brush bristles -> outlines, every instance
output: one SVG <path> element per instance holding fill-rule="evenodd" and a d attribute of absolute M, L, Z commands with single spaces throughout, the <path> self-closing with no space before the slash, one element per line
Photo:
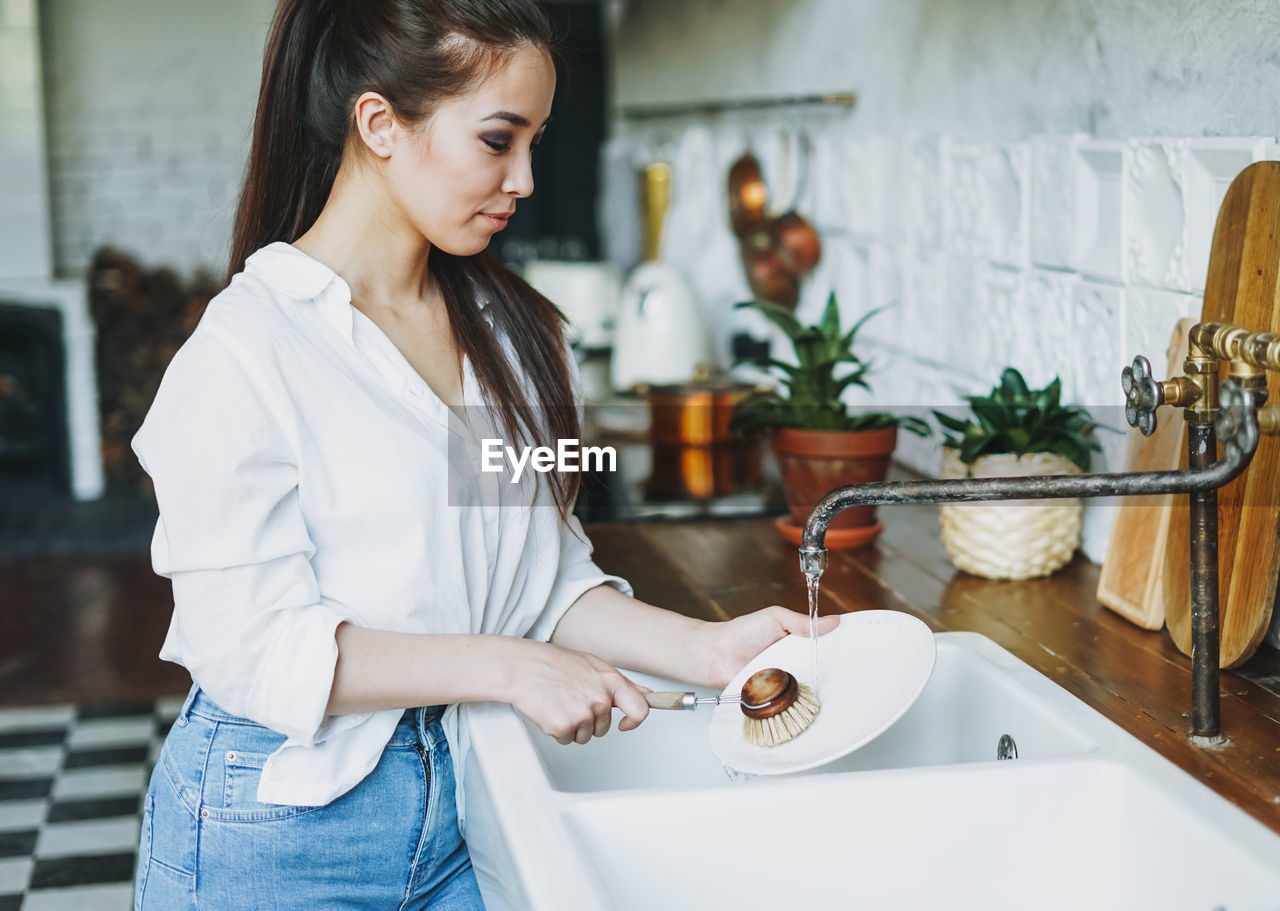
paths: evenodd
<path fill-rule="evenodd" d="M 786 710 L 772 717 L 765 719 L 744 718 L 744 737 L 748 742 L 758 746 L 776 746 L 794 738 L 810 726 L 820 709 L 820 704 L 813 689 L 805 684 L 799 684 L 797 700 Z"/>

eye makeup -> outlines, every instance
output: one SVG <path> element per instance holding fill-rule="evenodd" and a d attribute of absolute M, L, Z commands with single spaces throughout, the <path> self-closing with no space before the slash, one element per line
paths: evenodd
<path fill-rule="evenodd" d="M 480 137 L 482 142 L 495 152 L 505 152 L 510 150 L 513 139 L 512 133 L 484 133 Z M 544 134 L 540 132 L 530 144 L 530 150 L 536 149 L 542 140 Z"/>

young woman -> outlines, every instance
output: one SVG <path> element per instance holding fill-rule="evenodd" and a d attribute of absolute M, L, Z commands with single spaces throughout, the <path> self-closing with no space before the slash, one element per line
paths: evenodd
<path fill-rule="evenodd" d="M 479 428 L 490 423 L 524 444 L 579 437 L 572 368 L 558 310 L 484 251 L 532 188 L 530 157 L 548 122 L 556 78 L 549 27 L 533 0 L 282 0 L 270 32 L 248 170 L 235 226 L 229 282 L 174 360 L 134 448 L 155 483 L 161 516 L 153 543 L 154 568 L 173 582 L 175 610 L 161 656 L 189 668 L 195 684 L 163 748 L 146 798 L 135 902 L 142 909 L 482 908 L 482 901 L 460 823 L 467 744 L 456 706 L 479 701 L 507 701 L 562 744 L 603 736 L 618 708 L 621 730 L 634 729 L 648 714 L 644 694 L 615 668 L 625 666 L 719 688 L 752 656 L 790 631 L 808 632 L 807 617 L 775 606 L 724 624 L 701 623 L 636 601 L 623 580 L 601 573 L 572 510 L 578 475 L 551 473 L 529 488 L 496 483 L 470 465 Z M 502 872 L 474 851 L 492 903 L 500 903 Z M 471 844 L 487 843 L 476 819 Z"/>

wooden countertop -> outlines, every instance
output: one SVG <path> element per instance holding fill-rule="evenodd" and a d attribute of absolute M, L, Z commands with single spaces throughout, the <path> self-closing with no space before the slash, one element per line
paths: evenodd
<path fill-rule="evenodd" d="M 970 631 L 986 635 L 1266 825 L 1280 834 L 1280 655 L 1265 646 L 1240 669 L 1221 673 L 1222 723 L 1227 743 L 1211 749 L 1190 744 L 1190 661 L 1173 647 L 1165 632 L 1142 631 L 1100 605 L 1095 598 L 1099 569 L 1079 555 L 1068 567 L 1047 579 L 996 583 L 956 571 L 946 556 L 939 537 L 936 505 L 881 508 L 885 531 L 874 545 L 855 551 L 831 551 L 821 587 L 821 613 L 893 608 L 915 614 L 936 631 Z M 726 619 L 776 602 L 804 612 L 807 601 L 795 547 L 784 542 L 767 518 L 633 524 L 596 524 L 587 527 L 600 567 L 629 579 L 640 599 L 705 619 Z"/>

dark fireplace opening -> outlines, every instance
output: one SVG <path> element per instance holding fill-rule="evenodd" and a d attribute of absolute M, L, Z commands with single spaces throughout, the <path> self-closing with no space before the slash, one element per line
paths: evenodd
<path fill-rule="evenodd" d="M 68 494 L 70 489 L 70 469 L 62 321 L 60 312 L 47 308 L 0 302 L 0 498 L 9 499 Z"/>
<path fill-rule="evenodd" d="M 96 251 L 86 280 L 94 332 L 94 363 L 104 488 L 98 499 L 80 500 L 72 493 L 72 465 L 64 386 L 64 353 L 60 311 L 0 305 L 0 560 L 79 556 L 140 555 L 148 551 L 157 516 L 153 491 L 130 446 L 147 413 L 168 363 L 195 326 L 220 282 L 204 270 L 186 278 L 167 268 L 148 268 L 126 253 L 105 247 Z"/>

